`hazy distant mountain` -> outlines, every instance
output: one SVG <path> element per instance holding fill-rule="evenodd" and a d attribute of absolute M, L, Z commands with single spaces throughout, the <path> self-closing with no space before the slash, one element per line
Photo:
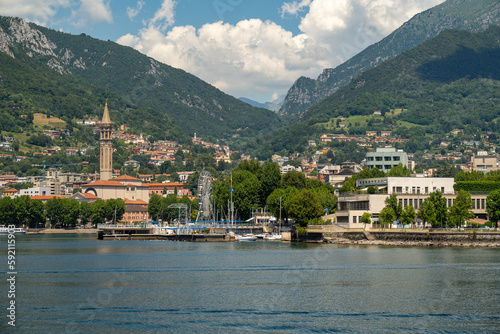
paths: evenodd
<path fill-rule="evenodd" d="M 344 63 L 333 69 L 326 69 L 316 80 L 305 77 L 299 78 L 289 90 L 279 113 L 290 114 L 301 113 L 347 84 L 355 77 L 364 71 L 380 64 L 404 51 L 419 45 L 425 41 L 436 36 L 445 29 L 459 29 L 475 32 L 484 30 L 493 24 L 500 24 L 500 0 L 448 0 L 442 4 L 418 14 L 381 41 L 369 47 Z"/>
<path fill-rule="evenodd" d="M 19 67 L 19 71 L 31 71 L 35 75 L 49 69 L 59 76 L 51 76 L 52 83 L 58 86 L 57 79 L 63 86 L 70 80 L 83 80 L 89 84 L 120 96 L 127 101 L 141 107 L 148 108 L 160 115 L 167 115 L 170 120 L 191 135 L 196 132 L 199 136 L 211 136 L 215 138 L 228 138 L 235 135 L 252 137 L 259 133 L 270 131 L 281 122 L 276 114 L 266 109 L 252 107 L 224 93 L 211 85 L 184 71 L 161 63 L 129 47 L 122 46 L 114 42 L 97 40 L 84 34 L 76 36 L 41 27 L 18 18 L 0 17 L 0 52 L 10 57 Z M 36 108 L 36 98 L 28 89 L 22 98 L 32 100 Z M 4 80 L 2 93 L 7 92 L 17 94 Z M 149 122 L 153 120 L 137 116 L 132 122 Z M 6 62 L 0 62 L 0 75 L 11 69 L 5 69 Z M 72 110 L 57 110 L 58 114 L 66 112 L 71 116 Z M 64 100 L 68 97 L 59 95 L 52 98 Z M 42 90 L 46 87 L 35 87 Z M 40 85 L 48 85 L 41 81 Z"/>
<path fill-rule="evenodd" d="M 269 102 L 263 103 L 258 102 L 244 97 L 240 97 L 239 100 L 240 100 L 255 107 L 261 108 L 265 108 L 271 110 L 275 112 L 278 112 L 280 108 L 283 104 L 285 97 L 285 95 L 281 95 L 283 96 L 280 96 L 274 100 Z"/>

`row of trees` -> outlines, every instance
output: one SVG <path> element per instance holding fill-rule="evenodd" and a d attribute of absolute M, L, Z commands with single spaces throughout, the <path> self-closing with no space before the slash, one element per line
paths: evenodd
<path fill-rule="evenodd" d="M 472 201 L 470 193 L 460 189 L 453 203 L 448 209 L 446 198 L 443 197 L 441 191 L 436 191 L 430 194 L 428 198 L 424 199 L 417 211 L 413 206 L 408 205 L 403 208 L 401 203 L 398 199 L 396 194 L 390 195 L 385 201 L 386 206 L 381 211 L 379 217 L 379 222 L 384 225 L 392 224 L 396 220 L 405 225 L 412 224 L 418 216 L 424 223 L 429 223 L 433 227 L 459 227 L 464 225 L 467 220 L 474 217 L 472 210 Z M 490 220 L 496 223 L 500 218 L 500 189 L 489 194 L 486 201 L 487 212 L 490 216 Z M 370 217 L 364 217 L 361 222 L 368 223 L 370 222 L 366 219 Z"/>
<path fill-rule="evenodd" d="M 56 197 L 51 198 L 45 204 L 39 199 L 32 199 L 28 196 L 20 196 L 15 198 L 5 197 L 0 199 L 0 220 L 4 225 L 26 226 L 30 228 L 37 228 L 49 226 L 54 227 L 69 228 L 74 227 L 78 224 L 84 225 L 91 223 L 95 225 L 114 220 L 118 221 L 121 220 L 125 211 L 125 202 L 121 199 L 110 199 L 106 201 L 100 199 L 92 203 L 84 202 L 79 203 L 76 199 L 71 199 Z"/>
<path fill-rule="evenodd" d="M 191 200 L 186 196 L 179 198 L 175 195 L 168 195 L 164 197 L 153 193 L 149 200 L 148 208 L 148 212 L 151 219 L 157 221 L 172 221 L 178 217 L 178 209 L 169 208 L 170 205 L 175 204 L 186 204 L 188 210 L 189 216 L 188 218 L 192 220 L 196 219 L 198 211 L 198 199 Z"/>

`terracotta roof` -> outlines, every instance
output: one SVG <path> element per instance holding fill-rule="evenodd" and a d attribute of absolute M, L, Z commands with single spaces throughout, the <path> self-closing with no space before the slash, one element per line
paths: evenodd
<path fill-rule="evenodd" d="M 153 186 L 161 186 L 165 187 L 170 186 L 183 186 L 183 184 L 181 183 L 150 183 L 148 184 L 144 184 L 142 185 L 150 187 Z"/>
<path fill-rule="evenodd" d="M 138 204 L 143 205 L 147 205 L 148 203 L 140 199 L 135 200 L 135 201 L 133 200 L 125 199 L 125 201 L 124 201 L 126 205 L 136 204 L 136 205 Z"/>
<path fill-rule="evenodd" d="M 11 194 L 16 193 L 19 191 L 15 189 L 8 189 L 3 191 L 4 195 L 6 193 L 13 193 Z"/>
<path fill-rule="evenodd" d="M 62 198 L 60 199 L 64 198 L 60 196 L 48 195 L 40 195 L 36 196 L 31 196 L 29 197 L 33 200 L 36 199 L 47 200 L 51 199 L 55 197 L 58 198 Z"/>
<path fill-rule="evenodd" d="M 88 199 L 99 199 L 99 197 L 91 193 L 78 193 L 80 194 Z"/>
<path fill-rule="evenodd" d="M 120 182 L 116 181 L 109 181 L 99 180 L 97 181 L 83 185 L 82 184 L 82 188 L 86 187 L 99 186 L 106 186 L 121 187 L 125 187 L 125 185 Z"/>
<path fill-rule="evenodd" d="M 122 176 L 117 177 L 112 180 L 128 180 L 141 181 L 143 181 L 137 178 L 126 175 L 122 175 Z"/>

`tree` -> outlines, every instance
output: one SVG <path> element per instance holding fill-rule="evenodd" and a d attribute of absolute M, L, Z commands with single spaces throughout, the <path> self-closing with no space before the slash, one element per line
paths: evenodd
<path fill-rule="evenodd" d="M 453 205 L 449 208 L 450 221 L 454 226 L 461 227 L 466 221 L 466 220 L 474 217 L 474 213 L 471 211 L 472 207 L 472 201 L 470 193 L 464 190 L 460 190 L 456 197 Z"/>
<path fill-rule="evenodd" d="M 63 213 L 63 203 L 61 198 L 55 197 L 50 198 L 45 204 L 46 210 L 47 219 L 48 218 L 52 227 L 56 225 L 61 225 Z"/>
<path fill-rule="evenodd" d="M 0 199 L 0 221 L 6 226 L 10 225 L 14 225 L 19 226 L 16 220 L 16 214 L 14 205 L 13 200 L 9 197 L 8 196 Z"/>
<path fill-rule="evenodd" d="M 394 177 L 407 177 L 411 176 L 411 170 L 407 168 L 407 167 L 400 163 L 396 166 L 393 166 L 389 171 L 387 174 L 387 176 Z"/>
<path fill-rule="evenodd" d="M 108 199 L 105 204 L 105 218 L 110 221 L 114 221 L 117 222 L 121 220 L 122 219 L 125 212 L 126 206 L 125 202 L 122 199 L 118 198 L 116 199 Z"/>
<path fill-rule="evenodd" d="M 387 206 L 381 210 L 381 211 L 379 215 L 379 220 L 380 224 L 385 225 L 389 225 L 393 223 L 396 219 L 396 215 L 391 207 Z"/>
<path fill-rule="evenodd" d="M 233 189 L 234 187 L 233 198 L 235 208 L 239 214 L 242 219 L 247 219 L 251 217 L 252 209 L 257 209 L 259 200 L 259 195 L 260 183 L 258 179 L 255 175 L 250 172 L 246 170 L 242 170 L 234 173 L 233 176 Z"/>
<path fill-rule="evenodd" d="M 490 221 L 496 225 L 500 219 L 500 189 L 498 189 L 493 191 L 487 196 L 486 201 L 486 209 L 488 214 L 490 218 Z"/>
<path fill-rule="evenodd" d="M 16 216 L 16 220 L 17 224 L 22 225 L 28 225 L 28 222 L 31 209 L 31 199 L 29 196 L 23 195 L 25 196 L 20 196 L 13 199 L 14 208 Z"/>
<path fill-rule="evenodd" d="M 92 212 L 91 204 L 87 202 L 81 202 L 80 205 L 80 209 L 79 213 L 80 223 L 85 226 L 87 223 L 91 222 Z"/>
<path fill-rule="evenodd" d="M 372 214 L 368 212 L 364 212 L 360 219 L 361 224 L 362 223 L 363 223 L 365 228 L 366 228 L 367 223 L 368 225 L 371 224 L 372 220 L 371 221 Z"/>
<path fill-rule="evenodd" d="M 291 198 L 299 192 L 298 188 L 292 187 L 285 188 L 287 189 L 279 188 L 275 189 L 267 198 L 267 204 L 269 209 L 276 218 L 280 216 L 288 222 L 289 214 L 288 214 L 290 206 L 290 202 Z"/>
<path fill-rule="evenodd" d="M 391 207 L 395 215 L 395 220 L 399 219 L 401 215 L 402 209 L 402 207 L 397 198 L 397 194 L 392 194 L 387 198 L 385 200 L 386 207 Z"/>
<path fill-rule="evenodd" d="M 424 224 L 427 223 L 431 224 L 434 228 L 436 225 L 436 211 L 433 202 L 428 198 L 426 198 L 422 203 L 419 208 L 419 210 L 417 216 L 422 220 Z"/>
<path fill-rule="evenodd" d="M 302 227 L 306 227 L 309 221 L 313 219 L 319 218 L 323 213 L 323 209 L 319 201 L 315 195 L 311 190 L 303 189 L 295 195 L 290 199 L 289 213 L 292 218 Z"/>
<path fill-rule="evenodd" d="M 429 195 L 429 199 L 432 203 L 434 207 L 435 211 L 435 217 L 436 221 L 433 225 L 441 225 L 439 226 L 447 225 L 448 219 L 448 212 L 446 202 L 446 198 L 443 197 L 441 191 L 438 190 L 433 192 Z"/>
<path fill-rule="evenodd" d="M 92 213 L 91 218 L 92 223 L 96 226 L 99 224 L 103 224 L 105 221 L 105 204 L 104 200 L 100 199 L 98 199 L 91 204 L 91 209 Z"/>
<path fill-rule="evenodd" d="M 289 171 L 282 176 L 281 183 L 281 188 L 294 187 L 298 189 L 301 189 L 306 188 L 306 180 L 305 176 L 302 172 L 296 171 Z"/>
<path fill-rule="evenodd" d="M 45 206 L 42 200 L 38 199 L 33 199 L 35 200 L 31 200 L 30 213 L 28 219 L 28 225 L 30 228 L 32 227 L 36 228 L 45 226 L 46 220 Z"/>
<path fill-rule="evenodd" d="M 338 200 L 337 196 L 333 195 L 329 190 L 329 189 L 325 187 L 320 187 L 322 188 L 316 188 L 312 189 L 312 191 L 316 196 L 320 203 L 324 211 L 328 212 L 329 214 L 333 214 L 335 211 L 337 204 Z"/>
<path fill-rule="evenodd" d="M 280 169 L 278 164 L 274 163 L 266 163 L 262 169 L 262 173 L 260 179 L 261 184 L 260 193 L 260 203 L 263 207 L 265 205 L 268 197 L 275 189 L 279 187 L 281 179 L 281 174 Z"/>
<path fill-rule="evenodd" d="M 402 211 L 400 219 L 400 222 L 404 225 L 412 224 L 415 220 L 416 216 L 415 210 L 413 206 L 407 205 Z"/>
<path fill-rule="evenodd" d="M 148 212 L 150 217 L 154 220 L 161 219 L 163 220 L 163 210 L 166 209 L 162 207 L 162 198 L 160 195 L 153 193 L 150 198 L 149 200 L 148 207 Z"/>

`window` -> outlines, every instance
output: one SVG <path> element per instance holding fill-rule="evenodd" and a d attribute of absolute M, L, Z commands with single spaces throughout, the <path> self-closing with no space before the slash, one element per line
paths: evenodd
<path fill-rule="evenodd" d="M 353 216 L 353 223 L 357 223 L 357 216 Z"/>
<path fill-rule="evenodd" d="M 409 206 L 413 206 L 413 199 L 409 199 Z"/>
<path fill-rule="evenodd" d="M 481 209 L 485 209 L 485 199 L 481 199 Z"/>
<path fill-rule="evenodd" d="M 382 157 L 376 157 L 376 161 L 382 161 Z"/>
<path fill-rule="evenodd" d="M 400 161 L 400 157 L 398 156 L 394 156 L 393 159 L 393 161 Z"/>
<path fill-rule="evenodd" d="M 391 161 L 391 157 L 389 156 L 388 158 L 387 156 L 383 158 L 385 159 L 383 160 L 387 161 Z"/>
<path fill-rule="evenodd" d="M 451 207 L 452 205 L 452 199 L 448 199 L 448 207 Z"/>
<path fill-rule="evenodd" d="M 338 216 L 337 218 L 337 222 L 340 223 L 348 223 L 349 221 L 349 217 L 347 216 Z"/>
<path fill-rule="evenodd" d="M 408 204 L 408 199 L 405 198 L 404 201 L 404 206 L 402 207 L 406 207 Z"/>
<path fill-rule="evenodd" d="M 425 192 L 426 194 L 429 193 L 428 187 L 425 187 Z"/>
<path fill-rule="evenodd" d="M 476 205 L 476 201 L 474 200 L 472 200 L 472 210 L 475 210 L 476 206 L 475 203 Z"/>

